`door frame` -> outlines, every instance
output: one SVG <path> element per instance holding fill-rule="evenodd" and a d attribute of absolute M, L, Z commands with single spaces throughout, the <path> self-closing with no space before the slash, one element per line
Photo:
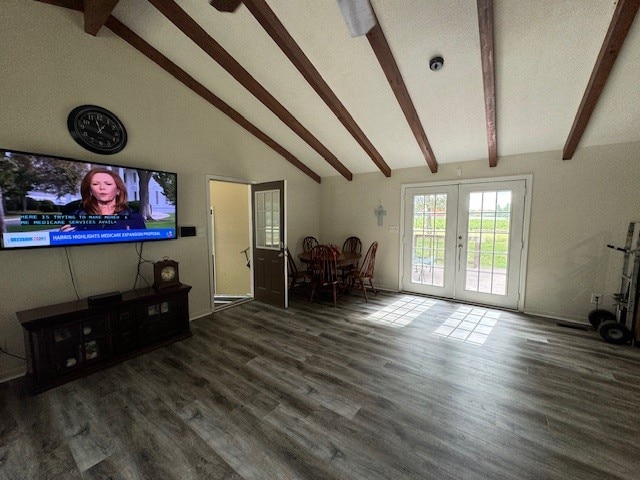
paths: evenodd
<path fill-rule="evenodd" d="M 405 221 L 405 203 L 406 189 L 411 188 L 430 187 L 437 186 L 488 183 L 506 181 L 525 180 L 525 190 L 523 211 L 522 250 L 520 262 L 519 287 L 519 293 L 516 310 L 523 311 L 526 294 L 526 270 L 528 255 L 528 250 L 530 226 L 531 200 L 533 185 L 533 174 L 525 174 L 523 175 L 479 178 L 469 179 L 453 179 L 446 181 L 411 183 L 401 185 L 400 207 L 401 207 L 400 217 L 402 221 L 403 230 L 400 233 L 398 240 L 398 249 L 399 253 L 398 260 L 399 264 L 398 279 L 398 291 L 402 291 L 404 273 L 404 250 L 403 246 L 405 237 L 404 225 Z"/>
<path fill-rule="evenodd" d="M 252 204 L 251 185 L 259 183 L 251 180 L 215 175 L 206 175 L 206 194 L 207 198 L 206 205 L 207 206 L 206 215 L 208 259 L 209 293 L 210 308 L 213 313 L 215 310 L 214 300 L 215 292 L 215 283 L 213 257 L 213 237 L 214 233 L 212 228 L 211 213 L 213 206 L 211 203 L 210 186 L 210 181 L 215 181 L 242 184 L 247 186 L 249 202 L 249 232 L 251 232 L 253 222 L 252 213 Z M 250 267 L 250 278 L 251 276 L 250 289 L 251 297 L 254 297 L 253 284 L 253 278 L 254 274 L 253 267 L 253 263 L 251 260 Z M 253 239 L 251 233 L 249 236 L 250 252 L 252 252 L 253 246 Z"/>

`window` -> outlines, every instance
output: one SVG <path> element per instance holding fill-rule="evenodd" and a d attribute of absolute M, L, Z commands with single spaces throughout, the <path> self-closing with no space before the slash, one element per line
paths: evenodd
<path fill-rule="evenodd" d="M 280 249 L 280 194 L 279 190 L 255 191 L 255 216 L 256 248 L 273 249 Z"/>

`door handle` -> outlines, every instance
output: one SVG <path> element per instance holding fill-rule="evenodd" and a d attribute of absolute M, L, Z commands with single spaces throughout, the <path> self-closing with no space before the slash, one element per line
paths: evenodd
<path fill-rule="evenodd" d="M 461 254 L 463 246 L 462 242 L 457 245 L 458 247 L 458 272 L 460 272 L 461 268 Z"/>

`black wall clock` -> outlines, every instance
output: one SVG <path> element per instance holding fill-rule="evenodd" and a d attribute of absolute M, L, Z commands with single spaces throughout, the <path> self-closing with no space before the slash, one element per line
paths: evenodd
<path fill-rule="evenodd" d="M 83 105 L 73 109 L 69 114 L 67 121 L 67 125 L 72 138 L 81 146 L 92 152 L 105 155 L 117 153 L 123 149 L 127 142 L 127 134 L 123 124 L 113 113 L 101 107 L 92 105 Z"/>

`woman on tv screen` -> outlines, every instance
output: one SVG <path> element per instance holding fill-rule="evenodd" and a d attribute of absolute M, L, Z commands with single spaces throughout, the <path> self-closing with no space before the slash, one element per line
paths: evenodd
<path fill-rule="evenodd" d="M 101 167 L 90 169 L 82 180 L 80 189 L 82 198 L 81 207 L 73 213 L 82 217 L 88 215 L 95 215 L 106 216 L 98 220 L 80 220 L 72 225 L 68 224 L 61 227 L 60 231 L 103 230 L 120 230 L 145 229 L 146 227 L 143 216 L 129 208 L 127 201 L 127 188 L 117 172 Z"/>

